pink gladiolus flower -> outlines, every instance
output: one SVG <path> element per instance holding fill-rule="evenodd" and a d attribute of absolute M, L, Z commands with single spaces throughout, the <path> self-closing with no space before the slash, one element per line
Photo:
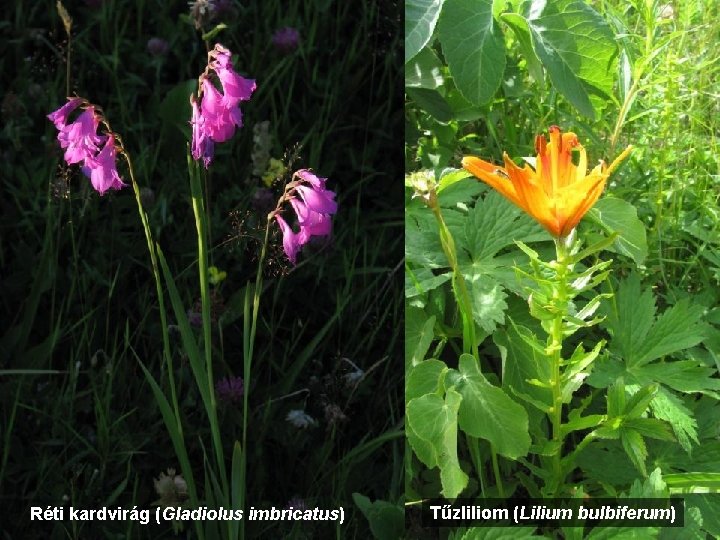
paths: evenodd
<path fill-rule="evenodd" d="M 288 184 L 280 204 L 284 202 L 289 202 L 296 214 L 299 231 L 295 232 L 279 214 L 275 214 L 283 236 L 283 244 L 284 250 L 290 261 L 295 264 L 299 249 L 310 241 L 312 237 L 330 236 L 332 229 L 331 216 L 337 212 L 337 204 L 335 200 L 335 193 L 325 188 L 326 179 L 319 178 L 310 171 L 306 170 L 299 170 L 293 176 L 294 180 Z"/>
<path fill-rule="evenodd" d="M 67 124 L 67 119 L 70 113 L 71 113 L 79 106 L 82 101 L 82 98 L 68 98 L 68 102 L 52 113 L 47 116 L 54 124 L 58 130 L 62 130 Z"/>
<path fill-rule="evenodd" d="M 82 169 L 84 174 L 89 177 L 94 188 L 102 195 L 109 189 L 120 189 L 126 186 L 122 181 L 116 168 L 116 156 L 115 141 L 112 134 L 108 136 L 104 148 L 95 156 L 90 156 L 85 160 L 85 164 Z"/>
<path fill-rule="evenodd" d="M 99 145 L 104 142 L 105 137 L 97 134 L 97 130 L 99 123 L 99 119 L 95 112 L 94 107 L 89 106 L 77 118 L 74 122 L 61 128 L 58 135 L 58 139 L 62 148 L 66 149 L 64 156 L 65 161 L 69 164 L 74 164 L 94 155 L 98 151 Z"/>
<path fill-rule="evenodd" d="M 61 148 L 65 149 L 64 158 L 68 165 L 82 162 L 81 170 L 90 180 L 94 188 L 102 195 L 109 189 L 120 189 L 125 186 L 118 173 L 116 166 L 116 155 L 115 140 L 113 135 L 99 135 L 97 131 L 101 119 L 94 107 L 81 98 L 68 98 L 68 102 L 46 117 L 54 123 L 59 132 L 57 138 L 60 144 Z M 68 117 L 77 108 L 82 105 L 84 109 L 73 122 L 68 123 Z M 103 149 L 98 147 L 105 142 Z"/>
<path fill-rule="evenodd" d="M 241 128 L 242 124 L 242 118 L 240 109 L 236 106 L 230 107 L 225 106 L 223 95 L 217 90 L 210 80 L 204 79 L 202 84 L 203 90 L 203 94 L 201 108 L 201 114 L 205 120 L 206 130 L 208 134 L 214 142 L 224 142 L 230 139 L 234 134 L 236 126 Z"/>
<path fill-rule="evenodd" d="M 297 255 L 302 245 L 301 241 L 299 237 L 279 214 L 275 214 L 275 218 L 280 226 L 283 236 L 283 248 L 288 258 L 292 264 L 296 264 Z"/>
<path fill-rule="evenodd" d="M 201 90 L 198 104 L 196 104 L 194 96 L 190 99 L 193 106 L 193 118 L 191 122 L 193 127 L 192 152 L 194 160 L 203 159 L 206 169 L 212 160 L 215 143 L 225 142 L 233 136 L 236 128 L 242 126 L 242 115 L 239 105 L 240 101 L 248 101 L 256 87 L 255 81 L 241 77 L 232 67 L 232 59 L 230 51 L 221 45 L 217 44 L 209 54 L 209 61 L 207 69 L 200 78 Z M 213 70 L 222 87 L 221 93 L 210 78 Z"/>
<path fill-rule="evenodd" d="M 207 169 L 212 159 L 214 152 L 214 144 L 207 131 L 206 126 L 206 118 L 200 112 L 198 105 L 193 96 L 191 97 L 192 115 L 192 155 L 195 160 L 203 159 L 204 164 Z"/>

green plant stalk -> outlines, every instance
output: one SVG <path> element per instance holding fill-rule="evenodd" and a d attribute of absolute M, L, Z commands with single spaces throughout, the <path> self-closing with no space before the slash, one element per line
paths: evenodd
<path fill-rule="evenodd" d="M 210 401 L 210 409 L 208 413 L 214 450 L 226 504 L 230 504 L 230 498 L 223 449 L 220 434 L 214 385 L 212 351 L 210 310 L 211 304 L 209 289 L 208 254 L 207 243 L 207 215 L 205 211 L 204 199 L 200 179 L 198 163 L 194 161 L 188 148 L 187 156 L 190 178 L 192 202 L 198 236 L 198 259 L 202 312 L 204 355 Z"/>
<path fill-rule="evenodd" d="M 157 257 L 155 250 L 155 245 L 147 214 L 143 206 L 139 186 L 135 178 L 134 171 L 130 156 L 124 148 L 122 153 L 127 163 L 138 209 L 148 246 L 158 299 L 161 322 L 163 341 L 163 354 L 167 366 L 169 383 L 170 387 L 172 404 L 178 429 L 182 439 L 182 425 L 180 416 L 176 390 L 168 330 L 167 318 Z"/>
<path fill-rule="evenodd" d="M 453 273 L 452 278 L 453 287 L 463 323 L 463 353 L 472 354 L 478 362 L 479 356 L 475 333 L 475 326 L 472 314 L 472 302 L 467 286 L 458 264 L 456 250 L 453 238 L 443 218 L 437 199 L 436 192 L 430 191 L 427 201 L 438 223 L 441 244 Z"/>
<path fill-rule="evenodd" d="M 556 444 L 555 452 L 552 457 L 552 467 L 553 479 L 551 486 L 556 495 L 563 481 L 562 466 L 562 447 L 563 443 L 562 426 L 562 375 L 561 371 L 562 359 L 563 325 L 563 319 L 567 313 L 567 294 L 568 252 L 564 239 L 555 239 L 556 253 L 556 287 L 554 292 L 556 305 L 560 308 L 553 321 L 549 338 L 548 351 L 551 355 L 552 369 L 552 381 L 551 381 L 553 404 L 551 412 L 552 440 Z"/>
<path fill-rule="evenodd" d="M 453 238 L 442 216 L 435 191 L 431 189 L 426 200 L 437 220 L 442 247 L 453 272 L 452 281 L 456 299 L 460 310 L 463 323 L 463 352 L 471 354 L 479 363 L 479 354 L 472 309 L 472 301 L 465 281 L 457 261 L 457 254 Z M 504 497 L 504 489 L 498 463 L 497 452 L 491 443 L 490 447 L 493 470 L 499 494 Z"/>
<path fill-rule="evenodd" d="M 251 370 L 259 309 L 262 287 L 262 269 L 266 255 L 272 214 L 267 219 L 264 238 L 259 259 L 253 295 L 252 312 L 249 334 L 247 330 L 248 311 L 247 301 L 245 310 L 244 355 L 243 378 L 244 391 L 243 396 L 243 412 L 242 451 L 240 474 L 241 483 L 239 495 L 239 504 L 240 508 L 244 507 L 246 491 L 247 451 L 248 447 L 247 440 L 247 431 L 249 415 L 249 397 Z M 240 521 L 240 538 L 245 538 L 244 531 L 245 520 Z"/>
<path fill-rule="evenodd" d="M 147 214 L 143 206 L 139 186 L 136 180 L 131 159 L 124 146 L 121 139 L 117 137 L 120 141 L 123 155 L 127 163 L 139 213 L 145 234 L 151 261 L 158 299 L 163 340 L 163 355 L 165 360 L 170 388 L 172 413 L 174 417 L 174 426 L 170 426 L 170 421 L 166 417 L 166 424 L 169 430 L 175 429 L 177 434 L 173 441 L 178 445 L 179 459 L 182 466 L 184 477 L 187 483 L 190 496 L 190 503 L 196 505 L 198 501 L 193 473 L 187 458 L 187 452 L 184 446 L 184 435 L 177 396 L 169 337 L 167 319 L 157 254 Z M 151 385 L 156 384 L 141 362 L 141 366 L 145 372 Z M 161 399 L 162 392 L 159 387 L 154 388 L 157 400 Z M 205 537 L 202 527 L 196 526 L 199 538 Z M 158 403 L 162 408 L 162 404 L 159 400 Z"/>

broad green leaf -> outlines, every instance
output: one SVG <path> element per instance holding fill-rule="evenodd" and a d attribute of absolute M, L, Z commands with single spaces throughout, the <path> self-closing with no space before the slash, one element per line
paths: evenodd
<path fill-rule="evenodd" d="M 617 48 L 612 30 L 602 17 L 591 6 L 580 0 L 558 0 L 551 2 L 540 0 L 533 0 L 527 20 L 534 51 L 547 71 L 554 87 L 582 114 L 591 119 L 597 115 L 591 99 L 594 96 L 611 100 L 617 59 Z"/>
<path fill-rule="evenodd" d="M 552 392 L 549 387 L 542 387 L 530 383 L 530 381 L 551 381 L 551 364 L 544 352 L 544 345 L 540 343 L 531 331 L 520 325 L 511 324 L 493 334 L 493 340 L 500 350 L 502 359 L 502 377 L 503 387 L 510 390 L 512 394 L 521 396 L 526 395 L 535 402 L 545 405 L 540 410 L 553 406 Z"/>
<path fill-rule="evenodd" d="M 406 93 L 419 107 L 432 116 L 438 121 L 442 123 L 448 123 L 452 118 L 452 109 L 446 100 L 437 90 L 424 88 L 407 88 Z"/>
<path fill-rule="evenodd" d="M 405 64 L 405 86 L 410 87 L 417 88 L 436 89 L 444 84 L 444 79 L 442 73 L 442 65 L 440 60 L 432 49 L 425 47 L 409 62 Z"/>
<path fill-rule="evenodd" d="M 408 306 L 406 309 L 405 320 L 405 355 L 406 369 L 416 365 L 423 360 L 434 338 L 433 330 L 435 321 L 435 316 L 427 317 L 423 310 L 413 307 Z"/>
<path fill-rule="evenodd" d="M 525 409 L 511 398 L 500 388 L 489 383 L 479 369 L 478 363 L 471 355 L 463 354 L 459 360 L 459 375 L 455 381 L 452 371 L 448 376 L 450 381 L 454 382 L 458 391 L 463 397 L 459 410 L 459 426 L 466 433 L 474 437 L 485 439 L 491 442 L 498 453 L 513 459 L 527 455 L 531 442 L 528 430 L 528 417 Z"/>
<path fill-rule="evenodd" d="M 441 179 L 438 191 L 438 200 L 442 208 L 465 208 L 470 205 L 477 196 L 484 190 L 483 186 L 473 177 L 468 179 L 467 174 L 457 181 L 450 183 L 446 183 Z"/>
<path fill-rule="evenodd" d="M 528 71 L 535 81 L 542 86 L 544 85 L 544 72 L 543 67 L 533 48 L 531 36 L 528 21 L 520 15 L 515 13 L 506 13 L 501 15 L 501 19 L 512 29 L 517 39 L 521 51 L 526 61 Z"/>
<path fill-rule="evenodd" d="M 440 469 L 443 496 L 447 498 L 456 498 L 467 485 L 468 477 L 460 467 L 457 454 L 457 444 L 458 412 L 462 399 L 459 393 L 450 387 L 444 399 L 436 394 L 428 394 L 409 401 L 406 408 L 407 422 L 418 438 L 429 444 L 432 450 L 432 460 Z"/>
<path fill-rule="evenodd" d="M 370 524 L 370 528 L 374 538 L 380 540 L 395 540 L 403 535 L 405 522 L 404 509 L 399 506 L 383 500 L 378 500 L 371 502 L 369 498 L 359 493 L 353 493 L 353 500 Z"/>
<path fill-rule="evenodd" d="M 473 177 L 470 173 L 463 169 L 448 168 L 443 171 L 440 178 L 437 189 L 438 195 L 451 186 L 461 181 Z M 464 200 L 467 202 L 471 201 L 472 196 L 471 196 Z M 473 193 L 473 196 L 480 192 L 478 191 Z"/>
<path fill-rule="evenodd" d="M 600 199 L 588 213 L 587 216 L 610 233 L 618 233 L 618 236 L 611 250 L 630 257 L 639 265 L 643 263 L 648 253 L 645 224 L 637 217 L 637 209 L 626 201 L 610 197 L 605 197 Z"/>
<path fill-rule="evenodd" d="M 448 367 L 441 361 L 432 359 L 421 362 L 412 368 L 406 377 L 405 394 L 406 402 L 423 395 L 437 392 L 443 372 L 447 371 Z"/>
<path fill-rule="evenodd" d="M 438 35 L 446 61 L 456 87 L 470 103 L 480 105 L 490 101 L 500 85 L 505 67 L 506 59 L 503 35 L 492 15 L 493 0 L 446 0 L 438 24 Z"/>
<path fill-rule="evenodd" d="M 406 63 L 422 50 L 430 41 L 443 5 L 443 0 L 405 0 L 405 61 Z"/>

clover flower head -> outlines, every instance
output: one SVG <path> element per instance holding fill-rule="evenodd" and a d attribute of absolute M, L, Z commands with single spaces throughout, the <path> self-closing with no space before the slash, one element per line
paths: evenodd
<path fill-rule="evenodd" d="M 299 45 L 299 34 L 298 30 L 292 27 L 283 27 L 275 31 L 272 37 L 272 44 L 278 51 L 287 54 L 297 49 Z"/>
<path fill-rule="evenodd" d="M 221 401 L 231 404 L 241 403 L 244 393 L 244 382 L 242 378 L 238 376 L 233 376 L 221 379 L 216 382 L 215 391 L 218 398 Z"/>
<path fill-rule="evenodd" d="M 335 193 L 325 188 L 326 178 L 320 178 L 309 170 L 303 169 L 294 173 L 292 182 L 288 183 L 276 209 L 272 214 L 279 226 L 283 235 L 283 247 L 286 254 L 291 263 L 296 264 L 298 251 L 314 237 L 326 237 L 331 235 L 332 229 L 332 223 L 331 216 L 337 212 L 337 203 L 335 199 Z M 294 211 L 299 231 L 295 231 L 280 214 L 285 203 L 289 203 Z"/>
<path fill-rule="evenodd" d="M 214 155 L 214 144 L 224 142 L 233 137 L 236 128 L 242 126 L 242 114 L 239 106 L 239 102 L 249 100 L 256 87 L 255 80 L 245 79 L 233 70 L 231 52 L 219 43 L 208 54 L 208 64 L 200 79 L 200 89 L 198 97 L 191 96 L 192 118 L 192 155 L 195 160 L 202 160 L 207 169 Z M 222 92 L 218 89 L 212 79 L 213 75 L 220 83 Z"/>
<path fill-rule="evenodd" d="M 91 182 L 95 190 L 101 195 L 111 189 L 120 189 L 126 186 L 122 181 L 116 167 L 116 160 L 117 152 L 115 144 L 115 136 L 108 130 L 108 135 L 101 135 L 97 133 L 101 118 L 95 107 L 82 98 L 74 97 L 69 97 L 67 102 L 57 110 L 47 115 L 48 120 L 52 121 L 58 131 L 57 139 L 64 150 L 64 159 L 68 165 L 81 163 L 81 170 Z M 80 107 L 84 109 L 71 123 L 69 117 Z"/>
<path fill-rule="evenodd" d="M 169 50 L 169 45 L 167 41 L 161 38 L 157 37 L 153 37 L 148 40 L 147 45 L 147 51 L 153 56 L 157 57 L 165 55 Z"/>

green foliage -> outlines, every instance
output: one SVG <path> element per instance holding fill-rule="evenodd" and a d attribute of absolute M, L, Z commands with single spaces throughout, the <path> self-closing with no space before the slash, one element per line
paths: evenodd
<path fill-rule="evenodd" d="M 592 2 L 573 0 L 538 2 L 470 2 L 447 0 L 422 46 L 406 65 L 406 173 L 431 179 L 470 296 L 478 354 L 462 355 L 465 338 L 459 300 L 451 284 L 451 266 L 442 249 L 437 223 L 422 196 L 412 197 L 413 184 L 406 184 L 406 302 L 418 329 L 425 323 L 421 350 L 408 373 L 407 400 L 430 394 L 441 400 L 450 387 L 463 396 L 458 411 L 457 461 L 469 478 L 463 495 L 508 493 L 539 496 L 556 491 L 553 477 L 566 477 L 573 491 L 593 497 L 693 495 L 717 489 L 714 475 L 720 466 L 719 432 L 720 284 L 720 225 L 717 196 L 717 104 L 711 89 L 720 68 L 709 50 L 691 44 L 713 40 L 718 28 L 712 3 Z M 473 155 L 501 166 L 505 153 L 518 164 L 533 163 L 534 138 L 553 124 L 576 133 L 587 151 L 589 169 L 600 159 L 608 163 L 632 143 L 631 156 L 610 174 L 605 193 L 579 224 L 565 270 L 558 263 L 548 234 L 483 184 L 456 171 L 462 156 Z M 537 531 L 546 537 L 591 538 L 694 538 L 717 536 L 716 510 L 705 497 L 687 501 L 685 530 L 606 528 Z M 492 413 L 483 424 L 477 419 L 483 406 L 492 412 L 498 388 L 506 411 L 524 408 L 530 443 L 526 453 L 512 458 L 497 447 L 520 435 L 511 426 L 496 434 Z M 409 492 L 431 497 L 442 493 L 439 469 L 430 470 L 413 456 Z M 476 529 L 454 531 L 450 537 L 478 538 L 503 532 Z M 413 94 L 418 88 L 432 92 L 432 105 Z M 559 425 L 560 446 L 553 425 Z"/>

